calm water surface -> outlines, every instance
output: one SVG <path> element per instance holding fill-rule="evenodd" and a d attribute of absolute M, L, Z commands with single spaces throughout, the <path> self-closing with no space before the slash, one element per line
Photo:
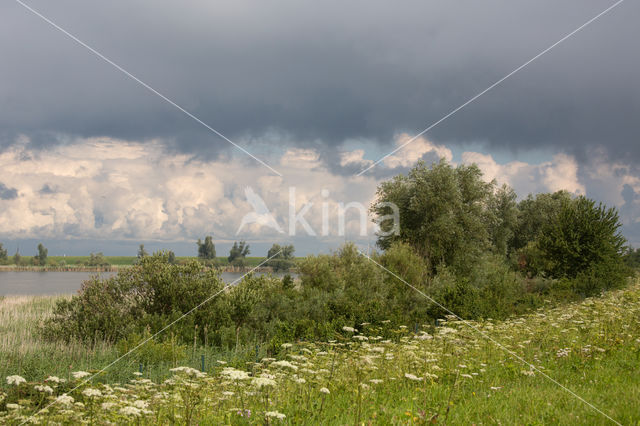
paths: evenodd
<path fill-rule="evenodd" d="M 109 277 L 115 274 L 114 272 L 50 272 L 22 271 L 16 272 L 0 271 L 0 295 L 36 295 L 67 294 L 76 293 L 81 287 L 82 282 L 88 279 L 92 276 L 98 275 L 102 277 Z M 236 273 L 222 272 L 221 277 L 225 282 L 230 283 L 242 277 L 244 273 Z M 259 272 L 254 275 L 261 275 Z M 282 274 L 274 274 L 280 276 Z"/>

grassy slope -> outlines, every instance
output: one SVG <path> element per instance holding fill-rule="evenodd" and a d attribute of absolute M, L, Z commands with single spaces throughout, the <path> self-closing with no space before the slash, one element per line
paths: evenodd
<path fill-rule="evenodd" d="M 195 394 L 209 399 L 196 407 L 195 416 L 203 423 L 236 422 L 241 419 L 230 410 L 243 405 L 252 410 L 252 420 L 260 424 L 265 410 L 283 412 L 291 423 L 312 422 L 342 424 L 359 422 L 421 424 L 434 417 L 440 423 L 448 415 L 449 424 L 479 423 L 522 424 L 612 424 L 607 418 L 538 373 L 524 374 L 529 369 L 466 325 L 455 321 L 429 331 L 431 337 L 420 341 L 405 329 L 383 330 L 366 325 L 361 332 L 371 340 L 362 344 L 351 338 L 347 331 L 337 344 L 296 344 L 288 351 L 295 356 L 305 355 L 306 360 L 285 357 L 298 367 L 296 371 L 273 367 L 266 361 L 251 367 L 227 354 L 228 365 L 276 375 L 276 388 L 257 389 L 246 381 L 235 384 L 221 378 L 219 365 L 208 363 L 209 380 L 194 380 L 199 387 Z M 474 325 L 621 423 L 634 424 L 640 420 L 640 372 L 637 367 L 640 361 L 640 283 L 635 283 L 629 288 L 575 304 L 542 310 L 526 316 L 502 322 L 479 322 Z M 34 336 L 33 322 L 51 308 L 51 299 L 39 298 L 0 301 L 0 336 L 4 336 L 1 348 L 2 353 L 21 354 L 0 363 L 0 375 L 21 374 L 40 380 L 70 363 L 74 370 L 106 365 L 116 355 L 111 349 L 101 346 L 92 350 L 84 350 L 78 345 L 48 347 Z M 163 424 L 171 419 L 181 422 L 187 413 L 184 401 L 151 403 L 151 419 L 161 416 Z M 154 401 L 152 396 L 163 390 L 184 396 L 187 388 L 179 384 L 153 386 L 129 385 L 138 398 Z M 131 379 L 134 364 L 113 366 L 115 376 L 106 377 L 107 381 Z M 98 415 L 118 423 L 125 420 L 116 408 L 109 412 L 100 411 Z M 438 377 L 416 381 L 405 378 L 405 372 L 425 378 L 432 373 Z M 59 358 L 51 360 L 38 353 L 42 347 Z M 376 340 L 378 333 L 397 336 L 386 342 Z M 88 415 L 86 410 L 77 409 L 63 416 Z M 73 396 L 89 405 L 93 403 L 77 391 Z M 206 359 L 222 359 L 226 355 L 210 353 Z M 128 393 L 114 391 L 118 398 L 129 398 Z M 237 397 L 241 389 L 251 391 L 241 399 Z M 324 396 L 318 390 L 326 386 L 331 393 Z M 200 364 L 195 360 L 182 362 L 196 367 Z M 158 370 L 144 373 L 157 379 Z M 222 391 L 235 392 L 233 396 L 223 397 Z M 306 384 L 295 383 L 296 378 L 305 378 Z M 381 379 L 383 383 L 373 384 L 370 379 Z M 567 356 L 557 351 L 569 348 Z"/>
<path fill-rule="evenodd" d="M 48 256 L 49 261 L 53 261 L 58 264 L 64 261 L 68 265 L 82 264 L 89 260 L 89 256 Z M 110 264 L 120 266 L 133 265 L 138 257 L 134 256 L 104 256 Z M 267 258 L 264 257 L 247 257 L 246 260 L 247 266 L 252 267 L 257 266 Z M 227 257 L 217 257 L 217 262 L 221 265 L 228 265 Z M 192 259 L 196 261 L 197 257 L 181 256 L 176 257 L 177 261 Z M 23 256 L 22 259 L 29 263 L 31 262 L 31 256 Z"/>

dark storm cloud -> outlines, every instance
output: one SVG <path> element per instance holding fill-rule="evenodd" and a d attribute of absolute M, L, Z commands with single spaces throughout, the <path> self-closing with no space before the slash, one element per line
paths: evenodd
<path fill-rule="evenodd" d="M 350 138 L 367 138 L 390 146 L 394 132 L 418 132 L 613 3 L 600 0 L 519 2 L 431 2 L 333 1 L 227 2 L 95 2 L 33 0 L 31 5 L 231 138 L 259 140 L 266 131 L 282 132 L 290 140 L 330 149 Z M 595 146 L 605 145 L 612 157 L 640 160 L 638 137 L 640 126 L 640 52 L 637 48 L 639 3 L 626 2 L 432 131 L 427 137 L 445 143 L 477 141 L 515 150 L 552 147 L 582 155 Z M 13 2 L 0 4 L 0 147 L 13 143 L 21 133 L 29 136 L 33 146 L 44 147 L 76 137 L 105 136 L 138 140 L 161 138 L 170 148 L 202 155 L 212 154 L 229 145 Z"/>

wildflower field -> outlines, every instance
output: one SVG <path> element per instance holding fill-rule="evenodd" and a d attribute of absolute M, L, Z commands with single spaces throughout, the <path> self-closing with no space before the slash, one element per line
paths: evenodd
<path fill-rule="evenodd" d="M 3 383 L 0 398 L 0 423 L 71 424 L 81 423 L 182 424 L 425 424 L 429 423 L 568 424 L 638 424 L 640 417 L 640 285 L 636 282 L 632 286 L 573 304 L 540 309 L 528 315 L 501 321 L 462 322 L 451 318 L 435 326 L 392 327 L 388 324 L 363 324 L 357 328 L 345 327 L 337 340 L 325 342 L 295 342 L 283 344 L 277 358 L 262 357 L 250 363 L 220 352 L 219 359 L 208 359 L 204 372 L 195 358 L 190 366 L 166 366 L 163 376 L 145 370 L 141 373 L 125 360 L 112 366 L 110 371 L 93 376 L 89 363 L 96 369 L 105 366 L 115 354 L 108 348 L 48 348 L 19 323 L 25 319 L 7 314 L 18 304 L 29 307 L 22 312 L 46 313 L 46 298 L 6 298 L 0 302 L 3 333 L 2 352 L 18 351 L 27 359 L 37 351 L 59 351 L 89 371 L 72 371 L 58 376 L 36 369 L 37 378 L 8 373 L 9 358 L 2 356 Z M 515 355 L 533 364 L 533 368 L 517 359 Z M 21 342 L 9 341 L 11 335 L 18 336 Z M 14 364 L 16 373 L 27 370 Z"/>

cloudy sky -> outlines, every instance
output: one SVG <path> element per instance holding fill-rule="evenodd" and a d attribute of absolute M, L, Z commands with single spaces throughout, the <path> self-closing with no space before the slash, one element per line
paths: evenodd
<path fill-rule="evenodd" d="M 419 159 L 430 161 L 443 157 L 457 164 L 476 162 L 488 178 L 512 185 L 520 195 L 564 189 L 619 207 L 628 240 L 640 246 L 640 50 L 637 46 L 640 3 L 626 0 L 365 173 L 355 175 L 614 4 L 612 0 L 514 1 L 270 1 L 116 1 L 106 2 L 25 0 L 1 2 L 0 12 L 0 243 L 30 255 L 38 241 L 44 241 L 52 254 L 85 254 L 91 251 L 132 255 L 140 241 L 152 249 L 166 247 L 185 255 L 195 253 L 195 239 L 211 233 L 223 255 L 232 241 L 245 238 L 260 256 L 274 242 L 295 244 L 299 254 L 329 250 L 349 238 L 366 245 L 369 238 L 361 236 L 356 208 L 345 219 L 345 236 L 338 235 L 338 203 L 358 202 L 365 206 L 373 199 L 378 182 L 409 169 Z M 239 228 L 244 215 L 253 211 L 246 188 L 260 197 L 285 232 L 255 223 Z M 295 188 L 295 212 L 313 202 L 305 217 L 315 236 L 299 224 L 295 237 L 289 236 L 290 188 Z M 44 20 L 43 16 L 77 38 L 85 47 Z M 329 235 L 322 235 L 323 212 L 327 212 Z M 228 141 L 251 153 L 258 161 Z"/>

